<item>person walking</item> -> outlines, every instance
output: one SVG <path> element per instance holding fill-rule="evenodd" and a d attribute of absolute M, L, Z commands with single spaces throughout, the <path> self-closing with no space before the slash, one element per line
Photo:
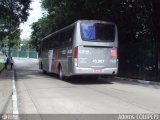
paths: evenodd
<path fill-rule="evenodd" d="M 10 57 L 10 62 L 11 70 L 12 70 L 14 62 L 14 61 L 12 57 Z"/>
<path fill-rule="evenodd" d="M 7 67 L 9 63 L 9 61 L 10 61 L 8 56 L 6 55 L 4 59 L 5 68 L 7 71 Z"/>

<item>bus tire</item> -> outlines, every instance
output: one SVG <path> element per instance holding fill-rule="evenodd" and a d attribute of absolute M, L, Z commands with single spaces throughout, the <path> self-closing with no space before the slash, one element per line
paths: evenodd
<path fill-rule="evenodd" d="M 43 74 L 47 74 L 47 71 L 43 70 L 42 69 L 43 73 Z"/>
<path fill-rule="evenodd" d="M 42 61 L 40 65 L 41 69 L 43 69 L 43 66 Z"/>
<path fill-rule="evenodd" d="M 64 80 L 63 72 L 62 71 L 62 67 L 60 65 L 59 70 L 59 78 L 60 80 Z"/>

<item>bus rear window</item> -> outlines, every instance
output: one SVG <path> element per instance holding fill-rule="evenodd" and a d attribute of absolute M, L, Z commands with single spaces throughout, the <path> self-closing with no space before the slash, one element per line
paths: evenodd
<path fill-rule="evenodd" d="M 103 41 L 109 42 L 113 42 L 115 38 L 115 26 L 112 24 L 95 23 L 94 23 L 81 23 L 81 34 L 82 40 L 93 41 L 98 41 L 102 42 L 100 41 L 105 42 Z"/>

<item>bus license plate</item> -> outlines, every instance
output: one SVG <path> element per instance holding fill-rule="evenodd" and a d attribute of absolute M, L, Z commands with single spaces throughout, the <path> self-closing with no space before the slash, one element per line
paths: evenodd
<path fill-rule="evenodd" d="M 102 69 L 100 68 L 95 68 L 93 72 L 96 73 L 101 73 L 102 71 Z"/>

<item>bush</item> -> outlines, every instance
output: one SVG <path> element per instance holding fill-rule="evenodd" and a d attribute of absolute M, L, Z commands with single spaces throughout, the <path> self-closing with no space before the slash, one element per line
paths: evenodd
<path fill-rule="evenodd" d="M 3 70 L 4 66 L 4 63 L 0 63 L 0 71 Z"/>

